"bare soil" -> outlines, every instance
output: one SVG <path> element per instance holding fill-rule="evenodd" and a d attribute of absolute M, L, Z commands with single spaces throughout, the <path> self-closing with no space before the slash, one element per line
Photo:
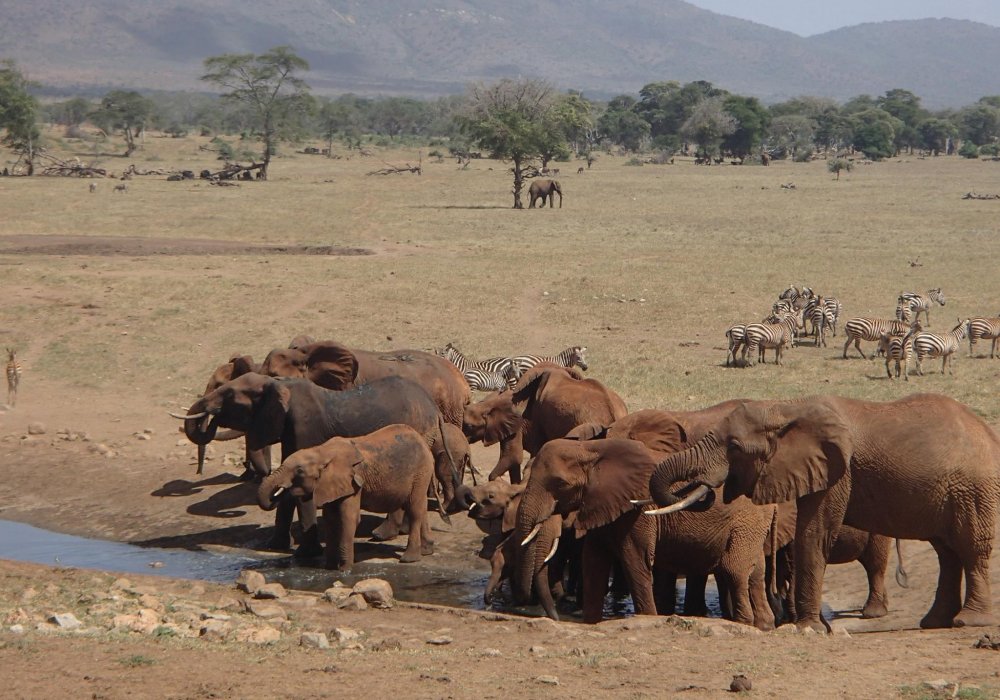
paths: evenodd
<path fill-rule="evenodd" d="M 156 255 L 179 256 L 244 255 L 329 255 L 341 256 L 372 255 L 376 252 L 363 248 L 310 245 L 265 245 L 208 239 L 150 238 L 127 236 L 108 236 L 40 235 L 0 235 L 0 255 L 124 256 L 135 257 Z"/>

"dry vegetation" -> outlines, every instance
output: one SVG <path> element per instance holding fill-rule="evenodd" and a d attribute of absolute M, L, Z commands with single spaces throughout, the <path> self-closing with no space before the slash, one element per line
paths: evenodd
<path fill-rule="evenodd" d="M 1000 192 L 1000 166 L 973 160 L 908 158 L 856 168 L 836 182 L 823 163 L 703 168 L 679 159 L 674 166 L 623 167 L 624 160 L 606 156 L 582 175 L 563 165 L 564 208 L 511 211 L 507 166 L 481 159 L 462 171 L 452 162 L 424 162 L 423 175 L 365 176 L 374 168 L 418 160 L 415 151 L 392 151 L 338 160 L 292 153 L 273 161 L 270 182 L 221 189 L 200 181 L 167 182 L 163 177 L 135 177 L 127 194 L 112 193 L 112 179 L 89 192 L 88 181 L 70 178 L 0 178 L 0 345 L 17 347 L 25 369 L 17 410 L 0 413 L 0 452 L 12 477 L 0 485 L 4 515 L 51 528 L 127 540 L 239 527 L 269 519 L 254 507 L 228 521 L 199 519 L 182 508 L 190 501 L 147 497 L 166 481 L 192 477 L 193 467 L 174 453 L 176 437 L 164 411 L 188 405 L 213 368 L 235 350 L 257 356 L 303 332 L 368 348 L 439 347 L 452 340 L 470 356 L 587 346 L 592 374 L 619 391 L 631 407 L 696 408 L 729 398 L 835 393 L 884 401 L 914 391 L 943 392 L 966 402 L 995 425 L 1000 419 L 994 388 L 1000 363 L 960 356 L 952 378 L 937 373 L 941 363 L 928 360 L 929 376 L 890 383 L 880 362 L 841 359 L 843 334 L 826 348 L 800 347 L 786 354 L 786 367 L 723 368 L 728 324 L 764 317 L 777 293 L 793 282 L 842 299 L 845 315 L 892 315 L 897 292 L 942 286 L 949 305 L 931 309 L 932 329 L 948 330 L 958 317 L 1000 312 L 996 275 L 1000 202 L 961 199 L 963 192 Z M 515 624 L 504 636 L 480 624 L 405 618 L 422 631 L 452 625 L 474 642 L 456 644 L 454 652 L 403 651 L 358 660 L 364 669 L 396 668 L 400 693 L 434 697 L 503 696 L 547 668 L 527 647 L 536 641 L 556 650 L 567 697 L 598 687 L 644 697 L 693 685 L 698 698 L 718 694 L 734 672 L 749 671 L 765 695 L 883 697 L 896 691 L 921 698 L 920 680 L 942 677 L 996 687 L 996 654 L 971 650 L 974 633 L 855 635 L 853 642 L 774 636 L 763 653 L 758 639 L 735 639 L 723 650 L 706 635 L 658 630 L 635 633 L 654 644 L 652 663 L 606 664 L 607 658 L 636 657 L 617 628 L 573 642 Z M 94 643 L 102 651 L 75 657 L 80 676 L 92 665 L 123 684 L 102 687 L 107 698 L 143 692 L 143 680 L 168 685 L 170 664 L 191 665 L 191 682 L 176 680 L 189 696 L 274 694 L 276 686 L 215 683 L 212 663 L 240 674 L 241 652 L 223 649 L 201 658 L 199 648 L 147 640 L 130 644 L 117 639 Z M 132 431 L 155 426 L 155 439 L 124 461 L 17 446 L 29 419 L 90 431 L 124 443 Z M 119 172 L 128 166 L 199 170 L 214 165 L 196 139 L 150 138 L 133 161 L 105 157 L 100 165 Z M 34 468 L 31 455 L 49 460 L 48 469 L 82 469 L 87 483 L 111 485 L 104 496 L 65 482 L 49 498 L 20 487 Z M 487 662 L 466 687 L 421 678 L 425 668 L 460 679 L 453 665 L 481 655 L 485 647 L 501 647 L 505 660 L 523 664 L 524 673 L 506 673 Z M 923 544 L 910 572 L 921 588 L 890 624 L 912 628 L 930 600 L 937 566 Z M 28 674 L 43 653 L 72 656 L 66 642 L 39 638 L 0 642 L 0 657 Z M 346 683 L 318 654 L 281 647 L 307 685 Z M 248 245 L 331 246 L 370 249 L 374 255 L 241 254 Z M 65 237 L 135 237 L 121 255 L 87 255 L 87 242 Z M 175 255 L 185 239 L 217 240 L 225 254 Z M 677 658 L 680 672 L 664 687 L 650 668 Z M 39 235 L 62 246 L 62 254 L 24 253 Z M 59 153 L 89 159 L 90 145 L 63 141 Z M 155 659 L 148 670 L 115 661 L 137 653 Z M 42 694 L 42 680 L 18 686 L 22 695 Z M 25 574 L 13 572 L 2 587 L 17 591 Z M 865 667 L 871 658 L 887 659 L 889 672 Z M 79 693 L 66 677 L 47 687 Z M 69 502 L 94 516 L 81 519 L 63 508 Z M 356 662 L 338 656 L 341 671 Z M 532 692 L 559 693 L 538 684 Z M 712 676 L 698 671 L 708 659 Z"/>

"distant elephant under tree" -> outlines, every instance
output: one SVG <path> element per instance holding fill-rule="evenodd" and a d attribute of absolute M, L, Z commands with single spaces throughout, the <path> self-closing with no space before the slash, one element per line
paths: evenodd
<path fill-rule="evenodd" d="M 529 208 L 534 208 L 537 200 L 541 199 L 541 207 L 544 207 L 548 198 L 550 208 L 554 208 L 554 195 L 558 193 L 560 201 L 559 208 L 562 206 L 562 193 L 560 184 L 557 180 L 551 179 L 533 180 L 529 188 L 530 201 Z"/>

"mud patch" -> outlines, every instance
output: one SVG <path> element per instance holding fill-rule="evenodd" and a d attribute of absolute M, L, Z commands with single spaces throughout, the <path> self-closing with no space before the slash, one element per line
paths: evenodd
<path fill-rule="evenodd" d="M 374 250 L 363 248 L 322 245 L 267 245 L 233 241 L 222 241 L 207 239 L 179 239 L 99 236 L 46 235 L 0 235 L 0 255 L 125 256 L 132 257 L 161 255 L 168 256 L 197 255 L 305 255 L 350 256 L 375 255 Z"/>

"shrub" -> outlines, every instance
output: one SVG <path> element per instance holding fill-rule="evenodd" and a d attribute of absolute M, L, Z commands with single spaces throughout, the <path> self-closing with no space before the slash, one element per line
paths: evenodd
<path fill-rule="evenodd" d="M 841 171 L 851 171 L 853 168 L 853 163 L 848 160 L 840 158 L 835 158 L 828 161 L 827 164 L 828 171 L 837 175 L 836 179 L 839 179 Z"/>
<path fill-rule="evenodd" d="M 1000 144 L 994 143 L 984 145 L 979 148 L 979 154 L 985 156 L 992 156 L 994 157 L 1000 155 Z"/>
<path fill-rule="evenodd" d="M 978 157 L 980 151 L 978 147 L 970 141 L 964 142 L 959 150 L 959 155 L 969 159 L 973 159 Z"/>
<path fill-rule="evenodd" d="M 644 164 L 643 160 L 636 156 L 634 156 L 624 163 L 624 165 L 629 166 L 643 166 Z"/>

